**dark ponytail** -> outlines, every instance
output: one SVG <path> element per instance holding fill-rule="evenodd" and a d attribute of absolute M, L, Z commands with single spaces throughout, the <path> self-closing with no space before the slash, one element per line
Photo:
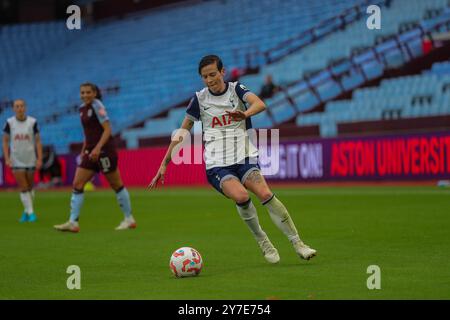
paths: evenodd
<path fill-rule="evenodd" d="M 101 101 L 102 99 L 102 94 L 100 88 L 96 85 L 95 84 L 96 98 Z"/>

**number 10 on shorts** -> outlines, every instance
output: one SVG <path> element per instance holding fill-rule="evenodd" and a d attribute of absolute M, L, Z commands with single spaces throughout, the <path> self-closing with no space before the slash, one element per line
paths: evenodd
<path fill-rule="evenodd" d="M 104 158 L 100 158 L 100 163 L 103 171 L 105 172 L 109 171 L 110 167 L 111 167 L 111 163 L 109 158 L 107 157 L 102 157 Z"/>

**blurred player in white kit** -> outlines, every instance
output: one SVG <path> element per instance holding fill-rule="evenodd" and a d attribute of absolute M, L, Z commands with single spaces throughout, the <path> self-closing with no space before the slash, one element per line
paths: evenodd
<path fill-rule="evenodd" d="M 34 182 L 34 172 L 42 167 L 42 146 L 37 121 L 35 118 L 26 115 L 26 102 L 22 99 L 18 99 L 14 101 L 13 108 L 15 116 L 8 118 L 4 126 L 3 145 L 3 152 L 5 160 L 5 164 L 12 169 L 15 178 L 20 190 L 20 198 L 24 208 L 20 221 L 21 223 L 26 222 L 34 222 L 38 219 L 33 209 L 34 192 L 33 188 Z"/>

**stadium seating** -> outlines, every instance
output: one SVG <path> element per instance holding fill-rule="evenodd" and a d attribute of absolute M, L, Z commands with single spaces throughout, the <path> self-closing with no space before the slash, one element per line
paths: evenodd
<path fill-rule="evenodd" d="M 19 70 L 23 70 L 33 64 L 38 63 L 50 55 L 56 50 L 69 42 L 73 34 L 66 32 L 65 23 L 61 22 L 35 23 L 16 25 L 6 25 L 0 28 L 0 51 L 2 59 L 0 59 L 0 79 L 9 79 Z"/>
<path fill-rule="evenodd" d="M 447 0 L 434 0 L 424 1 L 420 0 L 404 1 L 397 1 L 393 0 L 389 8 L 383 8 L 381 22 L 381 29 L 377 29 L 368 31 L 365 18 L 349 25 L 341 32 L 337 32 L 309 46 L 297 53 L 291 54 L 279 62 L 263 67 L 258 75 L 251 75 L 242 78 L 242 82 L 248 87 L 254 90 L 258 90 L 262 83 L 266 74 L 270 74 L 274 76 L 274 81 L 279 84 L 284 85 L 296 80 L 302 75 L 311 70 L 315 70 L 325 68 L 330 61 L 349 56 L 354 48 L 366 46 L 373 46 L 377 37 L 384 36 L 397 33 L 400 25 L 403 23 L 414 21 L 421 21 L 426 9 L 442 8 L 447 6 Z"/>
<path fill-rule="evenodd" d="M 446 75 L 450 74 L 450 61 L 446 61 L 448 62 L 438 62 L 433 64 L 432 69 L 428 72 L 426 72 L 430 74 L 441 75 Z"/>
<path fill-rule="evenodd" d="M 254 47 L 264 50 L 314 25 L 319 20 L 334 16 L 344 9 L 352 6 L 357 1 L 333 0 L 322 0 L 311 3 L 307 1 L 287 0 L 274 2 L 270 0 L 249 0 L 244 4 L 239 1 L 212 1 L 195 3 L 189 6 L 173 6 L 89 26 L 85 25 L 81 31 L 69 31 L 60 23 L 43 24 L 46 37 L 50 34 L 66 35 L 48 42 L 56 44 L 52 50 L 40 51 L 24 46 L 37 33 L 35 25 L 13 26 L 9 29 L 3 28 L 1 32 L 4 37 L 17 38 L 11 29 L 25 29 L 18 41 L 8 43 L 7 56 L 14 55 L 16 51 L 27 51 L 26 57 L 33 56 L 33 52 L 42 52 L 41 60 L 26 64 L 20 60 L 14 61 L 14 67 L 3 69 L 8 73 L 16 69 L 13 77 L 0 81 L 3 100 L 21 97 L 28 101 L 29 112 L 40 120 L 78 103 L 78 85 L 88 80 L 105 87 L 111 82 L 120 83 L 120 94 L 113 96 L 106 96 L 104 102 L 108 109 L 115 133 L 163 111 L 172 105 L 184 100 L 202 86 L 196 70 L 199 57 L 209 53 L 220 54 L 228 67 L 242 66 L 243 52 Z M 60 116 L 56 123 L 41 123 L 42 133 L 45 143 L 54 144 L 58 152 L 67 152 L 69 143 L 81 141 L 81 131 L 74 112 Z M 35 42 L 41 45 L 47 44 L 47 40 L 36 38 Z M 0 116 L 1 122 L 8 116 L 4 111 Z M 221 21 L 216 21 L 219 11 Z M 50 88 L 52 94 L 47 94 Z"/>
<path fill-rule="evenodd" d="M 58 153 L 68 152 L 70 143 L 82 141 L 82 133 L 75 105 L 79 104 L 78 84 L 91 80 L 104 89 L 112 84 L 120 86 L 118 92 L 103 96 L 112 121 L 114 133 L 122 132 L 129 147 L 136 146 L 140 138 L 168 135 L 181 122 L 183 110 L 171 110 L 168 117 L 148 120 L 143 127 L 124 130 L 165 111 L 171 106 L 185 100 L 203 85 L 197 74 L 198 57 L 210 53 L 219 54 L 229 68 L 244 66 L 244 53 L 253 50 L 263 51 L 359 3 L 366 6 L 368 1 L 322 0 L 313 2 L 292 0 L 274 2 L 270 0 L 248 0 L 244 5 L 239 1 L 219 1 L 195 2 L 189 6 L 174 6 L 132 15 L 119 20 L 107 20 L 94 25 L 84 25 L 81 31 L 68 31 L 63 22 L 7 26 L 0 29 L 0 51 L 6 58 L 0 60 L 1 101 L 8 101 L 21 96 L 28 102 L 29 113 L 39 119 L 44 144 L 54 144 Z M 365 26 L 365 19 L 361 19 L 341 30 L 335 32 L 276 63 L 263 67 L 259 75 L 244 77 L 241 81 L 257 92 L 267 73 L 272 73 L 276 82 L 289 83 L 309 71 L 324 68 L 329 61 L 349 54 L 353 48 L 373 44 L 377 36 L 396 32 L 401 23 L 421 19 L 427 9 L 444 7 L 447 0 L 393 0 L 390 8 L 383 11 L 381 30 L 360 32 Z M 293 105 L 285 98 L 306 84 L 300 83 L 266 102 L 272 109 L 253 118 L 254 127 L 270 127 L 281 123 L 318 104 L 318 98 L 309 92 L 296 96 Z M 333 99 L 341 90 L 336 82 L 320 85 L 313 83 L 322 98 Z M 361 74 L 352 70 L 343 81 L 344 88 L 353 89 L 363 82 Z M 364 66 L 369 77 L 375 77 L 383 71 L 376 65 Z M 4 122 L 11 112 L 0 110 L 0 122 Z M 394 64 L 402 62 L 397 55 L 389 59 Z M 223 19 L 217 24 L 217 11 Z"/>
<path fill-rule="evenodd" d="M 397 33 L 401 25 L 413 21 L 420 21 L 425 28 L 429 28 L 446 18 L 450 18 L 450 11 L 445 0 L 436 0 L 425 2 L 418 0 L 414 0 L 405 5 L 405 1 L 393 1 L 390 7 L 383 10 L 381 29 L 368 31 L 365 19 L 358 20 L 341 31 L 336 32 L 321 40 L 306 47 L 298 53 L 291 54 L 279 62 L 263 67 L 260 73 L 256 75 L 244 76 L 240 81 L 257 93 L 267 74 L 272 74 L 278 84 L 285 85 L 296 80 L 302 75 L 311 70 L 322 69 L 326 67 L 330 61 L 349 56 L 354 48 L 373 46 L 379 53 L 396 45 L 392 40 L 376 45 L 377 37 L 384 36 Z M 271 116 L 266 113 L 259 114 L 252 119 L 255 128 L 272 127 L 295 117 L 298 113 L 311 109 L 323 101 L 331 100 L 340 94 L 344 90 L 352 90 L 364 82 L 364 76 L 369 80 L 382 75 L 384 66 L 378 63 L 369 63 L 363 64 L 364 75 L 356 70 L 352 69 L 349 61 L 334 66 L 332 71 L 338 73 L 344 70 L 349 70 L 349 75 L 342 78 L 342 89 L 337 82 L 329 81 L 319 84 L 328 74 L 324 72 L 313 79 L 311 84 L 316 87 L 320 99 L 309 91 L 305 82 L 301 82 L 265 101 L 269 107 Z M 125 131 L 121 136 L 128 141 L 128 145 L 137 145 L 137 137 L 144 137 L 163 136 L 175 129 L 174 122 L 167 118 L 166 125 L 172 124 L 172 128 L 162 128 L 158 125 Z M 398 66 L 406 62 L 402 56 L 402 52 L 395 50 L 386 55 L 387 67 L 393 67 Z M 336 134 L 336 125 L 325 117 L 324 124 L 321 128 L 323 136 L 331 136 Z M 417 37 L 418 41 L 408 41 L 413 58 L 422 54 L 421 37 Z M 421 21 L 428 9 L 443 9 L 440 15 Z M 414 29 L 410 32 L 403 33 L 399 38 L 403 41 L 407 41 L 410 37 L 419 35 L 418 30 Z M 355 55 L 355 62 L 360 63 L 374 53 Z M 368 114 L 379 115 L 379 110 L 373 110 Z M 294 97 L 294 105 L 288 100 L 286 96 Z M 148 120 L 149 124 L 155 120 Z"/>
<path fill-rule="evenodd" d="M 171 132 L 176 128 L 173 121 L 168 118 L 166 124 L 168 125 L 173 124 L 169 128 L 157 125 L 161 120 L 157 120 L 149 119 L 148 124 L 155 123 L 155 126 L 147 125 L 143 128 L 126 130 L 122 134 L 122 136 L 127 142 L 128 147 L 137 145 L 137 141 L 139 137 L 145 137 L 166 136 L 167 132 Z M 330 8 L 328 1 L 325 9 L 320 7 L 319 5 L 310 7 L 307 9 L 312 11 L 311 15 L 315 15 L 319 16 L 320 11 L 320 18 L 319 22 L 326 20 L 340 12 L 351 7 L 354 3 L 349 2 L 346 6 L 333 4 Z M 276 116 L 280 116 L 279 120 L 285 120 L 288 116 L 292 117 L 296 115 L 296 110 L 289 105 L 287 101 L 283 101 L 283 106 L 278 106 L 273 113 Z M 273 126 L 273 122 L 269 116 L 265 113 L 255 116 L 252 120 L 253 124 L 256 128 Z M 284 38 L 289 38 L 308 28 L 318 24 L 318 21 L 306 19 L 301 21 L 305 24 L 301 31 L 293 28 L 282 37 Z M 270 44 L 276 44 L 276 41 L 269 42 L 260 42 L 258 45 L 259 50 L 268 49 Z M 286 15 L 284 19 L 292 18 L 293 23 L 295 14 L 291 13 L 285 13 Z M 291 6 L 294 12 L 299 9 L 298 2 L 296 2 L 297 6 Z M 361 3 L 361 6 L 368 6 L 360 1 L 356 3 Z M 256 86 L 250 86 L 251 89 L 255 90 Z M 269 34 L 265 30 L 262 35 Z M 250 77 L 244 77 L 244 81 L 249 78 Z M 260 81 L 259 76 L 257 76 L 258 82 Z"/>
<path fill-rule="evenodd" d="M 358 21 L 348 26 L 345 30 L 335 33 L 324 39 L 307 47 L 298 53 L 291 54 L 279 62 L 262 68 L 261 74 L 244 77 L 240 80 L 253 90 L 257 90 L 257 84 L 263 83 L 264 77 L 268 74 L 272 75 L 276 83 L 286 85 L 296 80 L 287 90 L 288 95 L 293 98 L 298 112 L 303 112 L 311 109 L 323 102 L 331 100 L 344 91 L 352 90 L 367 81 L 382 76 L 384 68 L 397 67 L 407 62 L 404 50 L 396 49 L 396 41 L 388 40 L 377 44 L 377 38 L 397 33 L 398 29 L 404 24 L 411 22 L 420 22 L 425 30 L 432 27 L 445 20 L 450 19 L 450 10 L 445 0 L 422 1 L 417 0 L 408 2 L 407 7 L 403 1 L 395 1 L 382 12 L 382 29 L 367 31 L 365 21 Z M 291 109 L 283 106 L 287 103 L 284 98 L 285 93 L 278 93 L 268 104 L 274 114 L 273 121 L 267 121 L 260 125 L 269 128 L 274 120 L 274 125 L 279 125 L 283 122 L 292 118 Z M 415 28 L 398 36 L 399 40 L 407 44 L 412 58 L 422 55 L 422 39 L 419 28 Z M 309 84 L 316 88 L 318 95 L 313 94 L 311 90 L 307 90 L 308 84 L 304 81 L 298 81 L 299 77 L 313 70 L 322 70 L 309 80 Z M 371 46 L 378 53 L 385 51 L 383 55 L 386 62 L 385 66 L 375 59 L 373 49 L 359 54 L 353 51 L 356 48 L 370 48 Z M 425 16 L 428 9 L 441 9 L 440 14 L 421 21 L 420 17 Z M 332 80 L 330 72 L 337 74 L 347 71 L 348 75 L 342 77 L 340 84 Z M 331 125 L 324 125 L 326 134 L 336 134 Z M 352 64 L 361 64 L 362 71 L 354 68 Z M 330 65 L 333 60 L 338 63 Z M 324 68 L 331 65 L 330 70 Z M 280 111 L 286 114 L 279 115 Z M 351 55 L 353 61 L 349 60 Z"/>
<path fill-rule="evenodd" d="M 297 125 L 304 126 L 319 125 L 322 137 L 331 137 L 337 135 L 337 124 L 358 121 L 370 121 L 388 119 L 393 119 L 450 115 L 450 61 L 442 63 L 435 63 L 430 70 L 418 75 L 382 80 L 379 87 L 356 89 L 351 100 L 332 101 L 326 104 L 325 112 L 318 112 L 299 115 L 296 120 Z"/>

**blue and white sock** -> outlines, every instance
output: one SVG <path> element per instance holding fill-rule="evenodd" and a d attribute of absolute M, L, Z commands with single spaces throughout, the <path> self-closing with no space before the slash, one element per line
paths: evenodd
<path fill-rule="evenodd" d="M 131 208 L 130 197 L 127 189 L 123 186 L 117 190 L 116 191 L 116 196 L 120 207 L 124 214 L 125 218 L 131 218 L 132 216 L 132 212 Z"/>
<path fill-rule="evenodd" d="M 72 193 L 71 200 L 71 201 L 70 222 L 75 222 L 79 220 L 80 210 L 82 206 L 84 199 L 84 193 L 82 190 L 74 189 Z"/>

